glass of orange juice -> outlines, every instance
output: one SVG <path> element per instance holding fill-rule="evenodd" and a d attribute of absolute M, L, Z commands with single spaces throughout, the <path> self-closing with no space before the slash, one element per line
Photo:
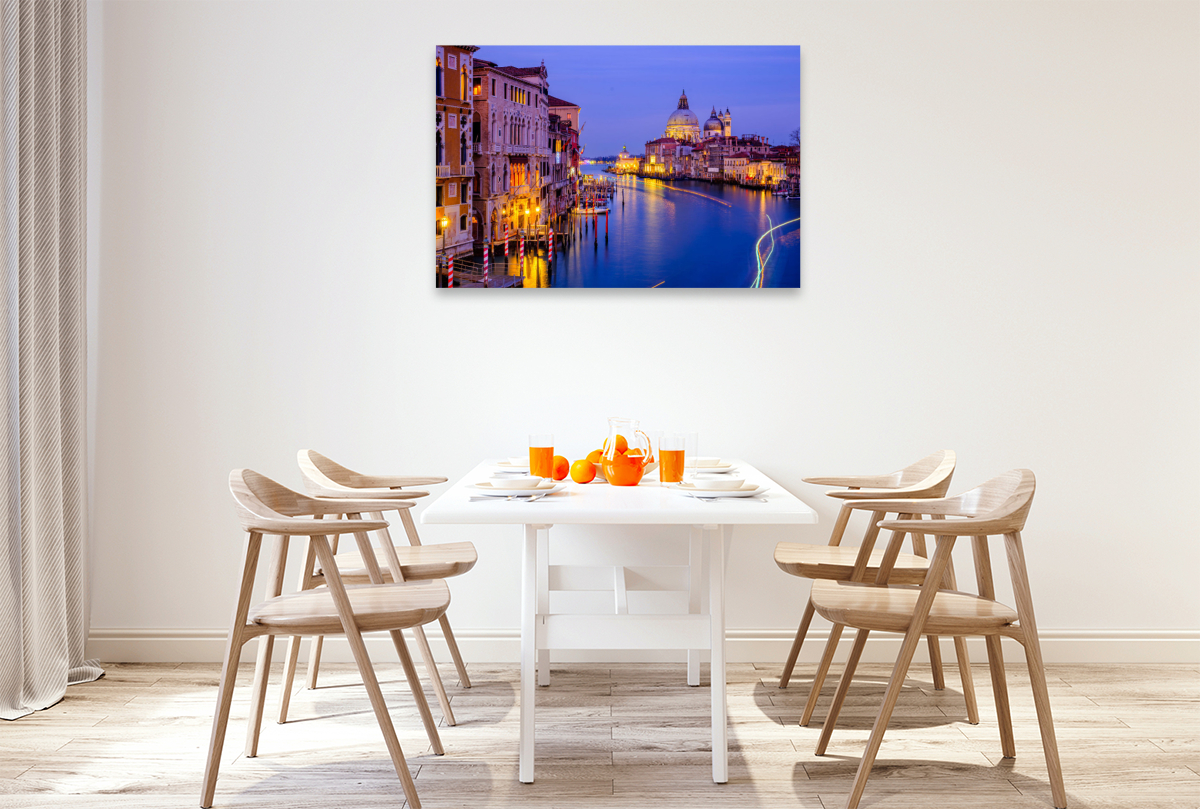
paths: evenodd
<path fill-rule="evenodd" d="M 552 477 L 553 471 L 553 458 L 554 454 L 552 434 L 529 434 L 529 449 L 530 475 L 548 478 Z"/>
<path fill-rule="evenodd" d="M 682 433 L 665 432 L 660 435 L 658 452 L 659 472 L 660 481 L 664 483 L 677 483 L 682 481 L 685 461 L 685 446 L 686 436 Z"/>

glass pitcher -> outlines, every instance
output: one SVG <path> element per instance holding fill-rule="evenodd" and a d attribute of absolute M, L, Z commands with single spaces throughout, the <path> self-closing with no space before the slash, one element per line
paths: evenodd
<path fill-rule="evenodd" d="M 640 430 L 638 420 L 618 417 L 609 417 L 609 435 L 604 445 L 601 463 L 605 477 L 611 485 L 626 486 L 635 486 L 640 482 L 644 474 L 654 468 L 653 445 L 646 433 Z"/>

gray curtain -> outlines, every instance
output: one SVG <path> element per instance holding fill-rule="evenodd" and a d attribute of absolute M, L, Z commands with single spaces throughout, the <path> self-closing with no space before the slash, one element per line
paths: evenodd
<path fill-rule="evenodd" d="M 85 285 L 86 76 L 85 5 L 83 0 L 0 0 L 0 147 L 3 152 L 0 207 L 3 262 L 0 285 L 4 299 L 0 317 L 0 370 L 4 383 L 0 423 L 0 522 L 6 535 L 0 547 L 0 718 L 14 719 L 62 700 L 67 684 L 95 679 L 104 673 L 94 661 L 84 661 L 88 614 L 85 544 L 86 510 L 85 404 L 86 378 Z"/>

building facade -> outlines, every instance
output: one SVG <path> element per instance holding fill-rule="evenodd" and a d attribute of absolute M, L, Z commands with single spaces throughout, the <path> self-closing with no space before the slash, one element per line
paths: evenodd
<path fill-rule="evenodd" d="M 479 58 L 475 63 L 476 80 L 472 93 L 475 120 L 479 127 L 479 141 L 475 156 L 474 174 L 478 179 L 474 200 L 475 223 L 474 239 L 481 243 L 493 243 L 504 238 L 506 224 L 510 235 L 534 232 L 550 213 L 544 205 L 553 174 L 552 166 L 548 78 L 544 64 L 535 68 L 504 67 Z"/>
<path fill-rule="evenodd" d="M 442 264 L 447 257 L 471 252 L 474 248 L 471 234 L 474 167 L 472 133 L 473 108 L 471 94 L 474 81 L 473 53 L 479 48 L 473 46 L 438 46 L 435 58 L 436 88 L 435 145 L 435 226 L 436 252 Z"/>

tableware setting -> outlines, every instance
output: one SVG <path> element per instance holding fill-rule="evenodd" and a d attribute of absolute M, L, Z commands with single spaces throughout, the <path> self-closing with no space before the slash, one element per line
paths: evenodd
<path fill-rule="evenodd" d="M 673 485 L 672 488 L 679 493 L 699 499 L 730 498 L 753 498 L 765 494 L 770 487 L 751 483 L 747 483 L 743 481 L 739 487 L 731 489 L 699 488 L 692 482 L 685 482 Z"/>
<path fill-rule="evenodd" d="M 481 481 L 471 485 L 475 490 L 487 493 L 506 494 L 519 493 L 528 493 L 556 491 L 563 488 L 564 484 L 558 483 L 552 480 L 531 477 L 527 480 L 510 478 Z"/>
<path fill-rule="evenodd" d="M 697 489 L 704 490 L 737 490 L 743 488 L 745 481 L 741 478 L 728 475 L 707 475 L 697 474 L 690 480 L 690 485 Z"/>

